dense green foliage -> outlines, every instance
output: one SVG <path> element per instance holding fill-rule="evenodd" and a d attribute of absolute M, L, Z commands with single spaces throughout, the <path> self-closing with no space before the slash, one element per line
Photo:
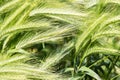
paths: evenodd
<path fill-rule="evenodd" d="M 120 57 L 119 59 L 120 53 L 120 0 L 0 0 L 0 79 L 3 80 L 119 80 L 120 78 Z"/>

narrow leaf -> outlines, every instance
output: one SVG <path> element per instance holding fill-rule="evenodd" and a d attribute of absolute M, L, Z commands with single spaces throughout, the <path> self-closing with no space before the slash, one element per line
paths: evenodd
<path fill-rule="evenodd" d="M 86 72 L 86 74 L 98 80 L 103 80 L 97 75 L 99 74 L 97 74 L 92 70 L 84 66 L 83 66 L 78 70 L 81 71 Z"/>

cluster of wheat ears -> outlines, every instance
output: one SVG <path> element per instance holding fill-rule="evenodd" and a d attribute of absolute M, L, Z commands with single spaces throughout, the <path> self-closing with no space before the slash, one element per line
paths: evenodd
<path fill-rule="evenodd" d="M 120 57 L 119 59 L 120 53 L 120 0 L 0 0 L 0 80 L 120 80 Z"/>

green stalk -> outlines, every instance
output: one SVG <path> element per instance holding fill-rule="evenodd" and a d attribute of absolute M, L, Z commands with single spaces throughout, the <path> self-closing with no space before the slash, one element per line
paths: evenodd
<path fill-rule="evenodd" d="M 85 52 L 80 60 L 80 63 L 78 68 L 79 70 L 81 66 L 83 61 L 85 58 L 87 54 L 87 51 L 91 45 L 91 43 L 90 43 L 85 51 Z"/>
<path fill-rule="evenodd" d="M 90 68 L 94 66 L 95 65 L 96 65 L 101 62 L 108 59 L 108 57 L 104 56 L 103 58 L 97 61 L 88 67 Z"/>

